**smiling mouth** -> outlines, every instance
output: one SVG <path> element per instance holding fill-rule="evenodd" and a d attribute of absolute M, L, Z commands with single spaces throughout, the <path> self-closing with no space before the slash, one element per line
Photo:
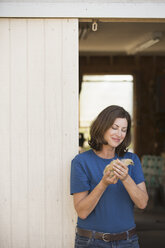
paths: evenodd
<path fill-rule="evenodd" d="M 119 142 L 120 142 L 120 139 L 117 139 L 113 138 L 114 141 Z"/>

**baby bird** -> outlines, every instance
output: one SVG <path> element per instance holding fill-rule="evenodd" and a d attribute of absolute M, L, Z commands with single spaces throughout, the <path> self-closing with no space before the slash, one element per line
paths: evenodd
<path fill-rule="evenodd" d="M 108 171 L 110 171 L 110 175 L 109 176 L 110 178 L 114 176 L 115 175 L 114 172 L 113 167 L 115 162 L 116 164 L 117 162 L 117 160 L 112 160 L 114 161 L 110 161 L 112 162 L 106 166 L 103 173 L 104 174 Z M 130 165 L 134 165 L 134 163 L 132 159 L 121 159 L 121 162 L 125 163 L 123 164 L 127 166 Z"/>

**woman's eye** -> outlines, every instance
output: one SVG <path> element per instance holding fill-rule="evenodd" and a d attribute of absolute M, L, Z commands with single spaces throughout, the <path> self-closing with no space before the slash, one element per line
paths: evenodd
<path fill-rule="evenodd" d="M 116 127 L 112 127 L 113 130 L 117 130 L 117 128 Z"/>
<path fill-rule="evenodd" d="M 123 132 L 126 133 L 127 131 L 127 129 L 120 130 Z M 118 130 L 118 128 L 116 127 L 112 127 L 113 130 Z"/>

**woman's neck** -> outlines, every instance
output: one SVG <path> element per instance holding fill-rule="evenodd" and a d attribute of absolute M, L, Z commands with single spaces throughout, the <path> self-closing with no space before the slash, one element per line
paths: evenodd
<path fill-rule="evenodd" d="M 115 148 L 108 147 L 107 145 L 103 145 L 103 147 L 101 151 L 95 151 L 97 150 L 93 151 L 100 157 L 106 159 L 110 159 L 114 157 L 115 155 Z"/>

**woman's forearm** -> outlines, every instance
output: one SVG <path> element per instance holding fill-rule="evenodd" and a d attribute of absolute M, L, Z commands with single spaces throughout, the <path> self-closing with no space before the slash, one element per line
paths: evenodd
<path fill-rule="evenodd" d="M 110 177 L 109 178 L 110 172 L 107 172 L 103 177 L 102 179 L 94 189 L 88 194 L 88 192 L 83 192 L 75 194 L 74 195 L 74 203 L 76 211 L 79 217 L 83 219 L 87 218 L 88 215 L 93 211 L 100 199 L 102 195 L 106 189 L 109 184 L 113 184 L 117 183 L 118 180 L 116 176 Z"/>
<path fill-rule="evenodd" d="M 101 180 L 100 182 L 93 190 L 93 191 L 86 195 L 79 201 L 75 204 L 75 208 L 78 215 L 81 219 L 85 219 L 93 210 L 96 206 L 101 197 L 105 190 L 107 186 Z"/>
<path fill-rule="evenodd" d="M 116 164 L 115 162 L 113 167 L 114 171 L 114 174 L 122 181 L 124 186 L 126 189 L 132 200 L 138 208 L 143 209 L 147 206 L 148 198 L 147 190 L 146 189 L 145 184 L 144 182 L 137 185 L 136 184 L 133 179 L 129 176 L 128 172 L 128 168 L 122 161 L 118 160 Z"/>
<path fill-rule="evenodd" d="M 145 189 L 144 190 L 142 189 L 137 185 L 136 184 L 130 176 L 128 175 L 125 180 L 122 180 L 123 184 L 130 196 L 132 200 L 138 208 L 143 209 L 147 206 L 148 199 L 148 195 Z"/>

